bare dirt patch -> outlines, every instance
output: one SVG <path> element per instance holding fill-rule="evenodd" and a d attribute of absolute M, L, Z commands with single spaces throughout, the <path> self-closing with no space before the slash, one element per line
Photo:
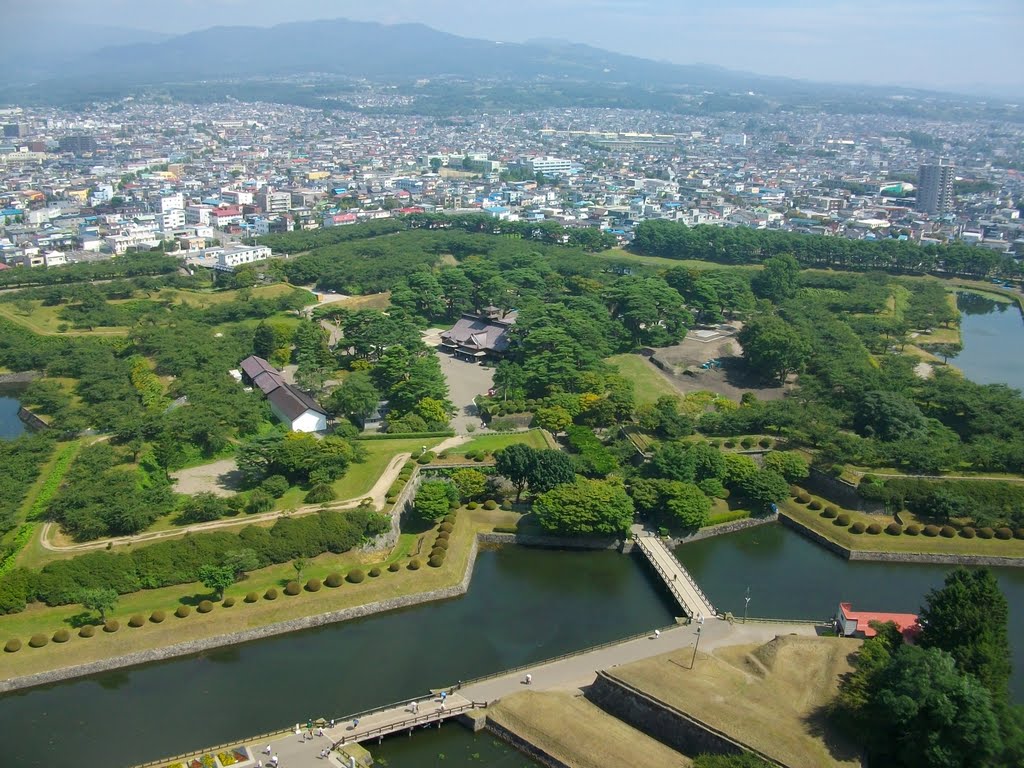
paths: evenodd
<path fill-rule="evenodd" d="M 710 391 L 737 401 L 746 393 L 752 393 L 762 400 L 782 399 L 786 388 L 777 384 L 767 384 L 749 372 L 744 364 L 742 349 L 733 332 L 729 331 L 706 331 L 698 329 L 690 332 L 681 343 L 668 347 L 656 348 L 650 361 L 680 393 L 686 394 L 698 391 Z M 720 360 L 720 367 L 701 369 L 702 365 L 712 360 Z"/>
<path fill-rule="evenodd" d="M 242 477 L 234 459 L 227 459 L 182 470 L 171 475 L 174 485 L 174 492 L 191 495 L 207 492 L 223 497 L 232 496 L 240 490 L 242 485 Z"/>

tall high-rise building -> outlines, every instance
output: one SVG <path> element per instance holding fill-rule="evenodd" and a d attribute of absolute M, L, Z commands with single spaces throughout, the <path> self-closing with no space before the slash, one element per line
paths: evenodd
<path fill-rule="evenodd" d="M 954 201 L 953 192 L 954 167 L 946 161 L 940 159 L 937 164 L 923 164 L 919 166 L 917 190 L 916 195 L 916 210 L 930 214 L 941 214 L 952 210 Z"/>

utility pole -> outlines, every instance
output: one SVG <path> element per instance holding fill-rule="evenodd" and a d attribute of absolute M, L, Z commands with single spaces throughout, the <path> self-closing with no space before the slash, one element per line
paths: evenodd
<path fill-rule="evenodd" d="M 701 635 L 701 631 L 702 627 L 698 624 L 696 635 L 696 640 L 693 653 L 691 660 L 690 668 L 692 671 L 699 646 L 699 642 Z"/>
<path fill-rule="evenodd" d="M 745 602 L 744 611 L 744 625 L 747 620 L 747 614 L 749 603 L 751 599 L 750 594 L 750 587 L 748 586 L 746 590 Z"/>

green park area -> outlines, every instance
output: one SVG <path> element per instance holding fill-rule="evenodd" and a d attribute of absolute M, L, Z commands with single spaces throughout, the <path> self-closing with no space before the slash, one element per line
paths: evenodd
<path fill-rule="evenodd" d="M 621 354 L 607 358 L 606 362 L 617 367 L 621 375 L 633 383 L 636 401 L 638 405 L 654 403 L 661 396 L 678 396 L 679 392 L 671 384 L 654 366 L 647 358 L 634 354 Z"/>
<path fill-rule="evenodd" d="M 450 456 L 460 456 L 464 457 L 468 454 L 485 452 L 492 454 L 511 445 L 522 444 L 538 450 L 550 447 L 543 431 L 539 429 L 534 429 L 522 432 L 516 432 L 476 435 L 466 442 L 448 449 L 446 453 Z"/>

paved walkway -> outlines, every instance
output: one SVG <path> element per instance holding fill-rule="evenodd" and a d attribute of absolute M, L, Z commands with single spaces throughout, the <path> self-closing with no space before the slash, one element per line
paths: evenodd
<path fill-rule="evenodd" d="M 426 695 L 418 699 L 418 712 L 412 712 L 411 700 L 388 709 L 363 713 L 355 726 L 351 717 L 324 728 L 324 736 L 318 736 L 314 725 L 312 739 L 292 732 L 250 746 L 251 750 L 266 766 L 269 755 L 260 753 L 268 746 L 279 758 L 279 768 L 318 768 L 347 765 L 336 752 L 326 759 L 320 757 L 320 751 L 334 744 L 373 742 L 381 735 L 439 724 L 441 720 L 457 716 L 474 702 L 491 704 L 505 696 L 524 690 L 576 690 L 592 684 L 598 672 L 668 652 L 698 645 L 700 652 L 709 652 L 726 645 L 762 644 L 781 634 L 816 636 L 816 628 L 810 624 L 767 623 L 731 624 L 722 620 L 712 619 L 704 623 L 666 628 L 646 635 L 565 658 L 538 664 L 464 685 L 446 697 L 445 712 L 440 711 L 440 695 Z M 525 681 L 525 674 L 532 675 L 529 687 Z M 253 763 L 239 767 L 250 768 Z"/>
<path fill-rule="evenodd" d="M 641 533 L 636 536 L 637 547 L 653 566 L 668 588 L 687 615 L 693 617 L 702 616 L 706 618 L 717 616 L 713 606 L 689 574 L 659 537 Z"/>

